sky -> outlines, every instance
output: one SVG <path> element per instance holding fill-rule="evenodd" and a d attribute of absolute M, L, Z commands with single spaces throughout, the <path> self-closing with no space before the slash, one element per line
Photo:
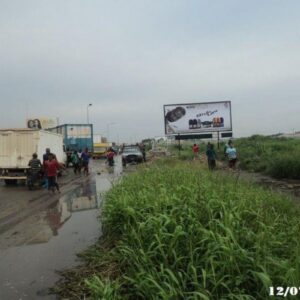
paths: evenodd
<path fill-rule="evenodd" d="M 0 0 L 0 128 L 25 127 L 27 118 L 36 117 L 59 118 L 59 123 L 87 123 L 87 104 L 92 103 L 88 110 L 90 122 L 94 124 L 94 133 L 105 135 L 116 141 L 129 142 L 164 135 L 163 104 L 221 101 L 231 100 L 232 106 L 233 133 L 236 137 L 271 133 L 300 131 L 300 0 L 244 0 L 151 0 L 63 0 L 25 0 Z"/>

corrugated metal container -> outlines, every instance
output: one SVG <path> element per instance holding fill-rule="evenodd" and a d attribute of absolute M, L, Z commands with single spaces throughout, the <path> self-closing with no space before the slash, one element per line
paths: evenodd
<path fill-rule="evenodd" d="M 63 135 L 64 143 L 67 150 L 68 151 L 81 150 L 85 150 L 83 149 L 88 148 L 91 153 L 93 150 L 93 125 L 91 124 L 64 124 L 50 129 L 48 129 L 49 131 L 58 133 Z"/>

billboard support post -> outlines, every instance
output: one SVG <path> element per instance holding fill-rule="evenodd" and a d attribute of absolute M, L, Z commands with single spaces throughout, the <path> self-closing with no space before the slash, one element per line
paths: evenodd
<path fill-rule="evenodd" d="M 218 133 L 217 137 L 218 139 L 218 151 L 220 148 L 220 133 L 218 130 L 217 134 Z"/>
<path fill-rule="evenodd" d="M 178 134 L 178 145 L 179 157 L 181 153 L 180 150 L 181 152 L 181 145 L 180 138 L 180 134 Z"/>

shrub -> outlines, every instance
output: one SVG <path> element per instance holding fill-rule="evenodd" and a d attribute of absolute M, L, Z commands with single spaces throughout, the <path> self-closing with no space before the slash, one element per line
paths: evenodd
<path fill-rule="evenodd" d="M 268 167 L 267 172 L 270 175 L 276 178 L 285 178 L 296 179 L 300 179 L 300 153 L 294 153 L 296 152 L 292 153 L 288 153 L 274 156 L 271 162 Z"/>

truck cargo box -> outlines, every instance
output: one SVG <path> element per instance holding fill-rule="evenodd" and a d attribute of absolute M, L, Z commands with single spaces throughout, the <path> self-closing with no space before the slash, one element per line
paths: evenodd
<path fill-rule="evenodd" d="M 26 179 L 26 171 L 28 168 L 28 163 L 31 158 L 33 153 L 36 153 L 41 162 L 46 148 L 50 148 L 51 152 L 55 154 L 59 162 L 65 162 L 66 158 L 63 147 L 63 137 L 61 135 L 46 131 L 33 129 L 0 129 L 0 179 Z"/>

